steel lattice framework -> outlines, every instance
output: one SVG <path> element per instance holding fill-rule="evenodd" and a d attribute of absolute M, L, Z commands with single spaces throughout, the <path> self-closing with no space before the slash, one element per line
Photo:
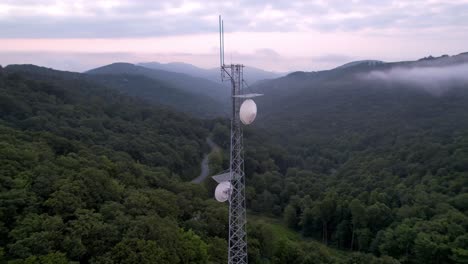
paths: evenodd
<path fill-rule="evenodd" d="M 231 130 L 230 172 L 230 180 L 232 188 L 229 200 L 229 237 L 228 264 L 243 264 L 248 262 L 247 253 L 246 212 L 244 163 L 243 154 L 243 135 L 239 112 L 242 99 L 236 96 L 241 94 L 243 79 L 243 65 L 237 64 L 227 66 L 223 65 L 224 70 L 230 69 L 229 79 L 231 80 L 232 90 L 232 107 Z"/>
<path fill-rule="evenodd" d="M 224 65 L 224 31 L 223 22 L 220 15 L 219 19 L 220 37 L 220 53 L 221 81 L 230 80 L 231 84 L 232 111 L 231 122 L 230 162 L 230 166 L 228 175 L 228 179 L 222 179 L 222 181 L 229 180 L 231 187 L 229 198 L 229 223 L 228 258 L 228 264 L 248 264 L 248 259 L 247 253 L 246 212 L 245 189 L 245 181 L 243 151 L 243 137 L 242 126 L 240 118 L 240 106 L 244 99 L 240 97 L 242 90 L 244 81 L 243 76 L 243 72 L 244 66 L 240 64 L 236 64 Z"/>

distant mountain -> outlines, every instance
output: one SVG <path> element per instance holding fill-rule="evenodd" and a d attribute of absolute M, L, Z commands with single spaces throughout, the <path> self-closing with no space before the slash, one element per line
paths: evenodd
<path fill-rule="evenodd" d="M 54 80 L 58 82 L 67 81 L 87 82 L 92 86 L 101 87 L 105 87 L 160 105 L 171 108 L 178 111 L 187 113 L 197 117 L 210 118 L 225 115 L 224 110 L 225 106 L 218 100 L 189 90 L 180 89 L 170 83 L 152 78 L 147 77 L 142 74 L 131 74 L 131 67 L 126 67 L 125 64 L 118 64 L 119 70 L 123 73 L 117 74 L 85 74 L 73 72 L 61 71 L 33 65 L 9 65 L 4 69 L 9 72 L 25 74 L 37 80 L 49 81 Z M 151 70 L 140 67 L 144 70 Z M 107 67 L 106 70 L 111 70 Z"/>
<path fill-rule="evenodd" d="M 208 80 L 190 76 L 185 74 L 147 68 L 127 63 L 116 63 L 94 69 L 86 72 L 93 80 L 117 89 L 128 94 L 156 102 L 172 106 L 181 111 L 193 114 L 202 117 L 212 117 L 225 115 L 227 111 L 226 103 L 229 97 L 229 89 L 226 87 Z"/>
<path fill-rule="evenodd" d="M 82 74 L 75 72 L 63 71 L 31 64 L 10 64 L 12 65 L 7 65 L 4 69 L 9 72 L 17 73 L 26 74 L 35 78 L 36 79 L 41 80 L 48 79 L 46 80 L 55 79 L 76 79 L 83 78 Z"/>
<path fill-rule="evenodd" d="M 138 63 L 137 65 L 152 69 L 169 71 L 174 72 L 186 74 L 195 77 L 204 78 L 212 81 L 219 82 L 219 78 L 217 79 L 213 79 L 212 73 L 210 70 L 197 67 L 191 64 L 179 62 L 167 63 L 150 62 L 146 63 Z"/>
<path fill-rule="evenodd" d="M 141 63 L 137 64 L 137 65 L 153 69 L 170 71 L 175 72 L 187 74 L 196 77 L 204 78 L 216 82 L 220 83 L 220 69 L 218 68 L 206 69 L 200 68 L 190 64 L 177 62 L 173 63 L 169 63 L 165 64 L 157 62 L 149 62 L 145 63 Z M 244 78 L 249 84 L 253 84 L 259 81 L 277 78 L 286 74 L 282 73 L 279 73 L 267 71 L 260 69 L 246 66 L 244 72 Z"/>
<path fill-rule="evenodd" d="M 373 66 L 385 63 L 383 61 L 373 60 L 362 60 L 360 61 L 356 61 L 348 63 L 345 64 L 336 68 L 337 69 L 342 69 L 346 68 L 351 67 L 362 65 Z"/>
<path fill-rule="evenodd" d="M 175 159 L 160 159 L 156 162 L 156 155 L 163 157 L 176 152 L 184 156 L 186 152 L 184 145 L 198 141 L 195 149 L 204 144 L 203 136 L 207 133 L 201 120 L 179 112 L 174 111 L 163 105 L 151 104 L 140 99 L 122 94 L 114 89 L 108 89 L 113 85 L 101 85 L 85 74 L 61 71 L 33 65 L 9 65 L 4 68 L 0 68 L 0 126 L 7 125 L 17 129 L 32 131 L 46 131 L 61 137 L 67 138 L 75 144 L 106 147 L 113 151 L 123 151 L 142 163 L 154 166 L 159 166 L 158 162 L 165 162 L 167 166 L 174 168 L 183 168 L 189 160 L 180 161 L 177 165 Z M 201 151 L 197 149 L 196 158 L 191 165 L 190 176 L 198 170 Z M 159 144 L 164 141 L 171 145 L 164 148 Z M 70 145 L 65 144 L 58 147 L 61 151 Z M 183 173 L 184 169 L 180 169 L 178 173 Z M 128 140 L 135 138 L 139 137 L 132 142 Z M 178 140 L 185 143 L 177 144 Z M 75 152 L 80 149 L 76 147 Z"/>
<path fill-rule="evenodd" d="M 443 56 L 435 58 L 428 58 L 420 60 L 388 63 L 373 61 L 346 64 L 331 70 L 314 72 L 295 72 L 280 78 L 263 82 L 252 88 L 256 91 L 266 95 L 257 99 L 259 124 L 268 128 L 276 127 L 288 135 L 296 133 L 309 133 L 308 128 L 312 128 L 316 131 L 323 130 L 325 135 L 332 133 L 330 129 L 348 129 L 352 127 L 358 129 L 362 128 L 363 123 L 369 123 L 368 117 L 380 117 L 375 120 L 376 124 L 384 120 L 394 126 L 404 126 L 402 122 L 408 121 L 405 116 L 399 116 L 407 109 L 421 107 L 419 115 L 430 114 L 434 105 L 432 100 L 444 98 L 454 101 L 450 104 L 455 107 L 468 101 L 462 102 L 468 93 L 468 54 L 464 53 L 454 56 Z M 360 114 L 363 121 L 350 115 Z M 372 127 L 377 130 L 384 126 Z M 407 125 L 414 125 L 413 121 Z"/>
<path fill-rule="evenodd" d="M 176 88 L 189 92 L 195 95 L 198 94 L 207 96 L 217 100 L 223 101 L 230 96 L 229 95 L 230 90 L 226 87 L 224 87 L 218 83 L 213 82 L 206 79 L 191 76 L 186 74 L 164 70 L 152 69 L 128 63 L 115 63 L 87 71 L 86 74 L 105 74 L 118 75 L 122 74 L 141 75 L 155 80 L 164 82 L 171 85 Z"/>
<path fill-rule="evenodd" d="M 468 64 L 468 53 L 463 53 L 453 56 L 444 55 L 439 57 L 434 57 L 430 56 L 416 61 L 385 62 L 374 60 L 357 61 L 348 63 L 330 70 L 310 72 L 298 71 L 290 73 L 287 75 L 273 80 L 269 80 L 259 83 L 253 87 L 257 91 L 274 93 L 286 90 L 289 97 L 294 91 L 301 92 L 316 88 L 316 84 L 328 82 L 350 82 L 363 81 L 364 75 L 371 73 L 375 76 L 380 74 L 380 77 L 386 76 L 387 73 L 395 70 L 408 72 L 420 69 L 444 69 L 444 67 L 456 66 Z M 361 77 L 356 79 L 356 77 Z"/>
<path fill-rule="evenodd" d="M 192 116 L 200 118 L 211 118 L 225 115 L 224 112 L 224 105 L 219 101 L 207 96 L 200 94 L 191 93 L 175 87 L 173 85 L 144 76 L 131 74 L 95 74 L 87 76 L 88 78 L 102 85 L 122 92 L 128 95 L 143 99 L 150 102 L 168 106 L 175 110 L 190 114 Z"/>

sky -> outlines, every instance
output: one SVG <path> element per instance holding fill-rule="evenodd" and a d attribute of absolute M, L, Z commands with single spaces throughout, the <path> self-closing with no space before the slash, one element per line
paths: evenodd
<path fill-rule="evenodd" d="M 61 0 L 0 0 L 0 65 L 31 63 L 63 70 L 82 71 L 114 62 L 187 62 L 206 69 L 219 66 L 218 14 L 223 15 L 225 32 L 225 63 L 239 63 L 272 71 L 285 72 L 300 70 L 309 71 L 329 69 L 351 61 L 369 59 L 388 61 L 413 60 L 427 56 L 454 55 L 468 51 L 468 0 L 277 0 L 273 1 L 257 0 L 222 1 L 216 0 Z"/>

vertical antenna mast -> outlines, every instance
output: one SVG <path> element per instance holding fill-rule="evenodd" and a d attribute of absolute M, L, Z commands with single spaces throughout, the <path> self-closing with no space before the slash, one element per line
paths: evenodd
<path fill-rule="evenodd" d="M 220 67 L 223 67 L 224 65 L 223 57 L 224 53 L 223 42 L 223 32 L 222 25 L 221 14 L 219 17 L 219 26 L 220 42 Z"/>
<path fill-rule="evenodd" d="M 222 38 L 222 62 L 224 66 L 224 22 L 225 21 L 221 20 L 221 24 Z"/>

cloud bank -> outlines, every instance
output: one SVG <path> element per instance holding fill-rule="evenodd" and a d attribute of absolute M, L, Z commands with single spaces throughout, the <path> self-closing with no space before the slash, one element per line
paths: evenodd
<path fill-rule="evenodd" d="M 390 84 L 403 84 L 421 88 L 430 92 L 438 94 L 442 93 L 455 86 L 466 85 L 468 88 L 468 63 L 463 63 L 465 64 L 437 67 L 412 67 L 414 68 L 400 67 L 394 68 L 387 71 L 373 71 L 368 74 L 361 77 L 367 80 L 372 80 L 383 81 Z"/>

